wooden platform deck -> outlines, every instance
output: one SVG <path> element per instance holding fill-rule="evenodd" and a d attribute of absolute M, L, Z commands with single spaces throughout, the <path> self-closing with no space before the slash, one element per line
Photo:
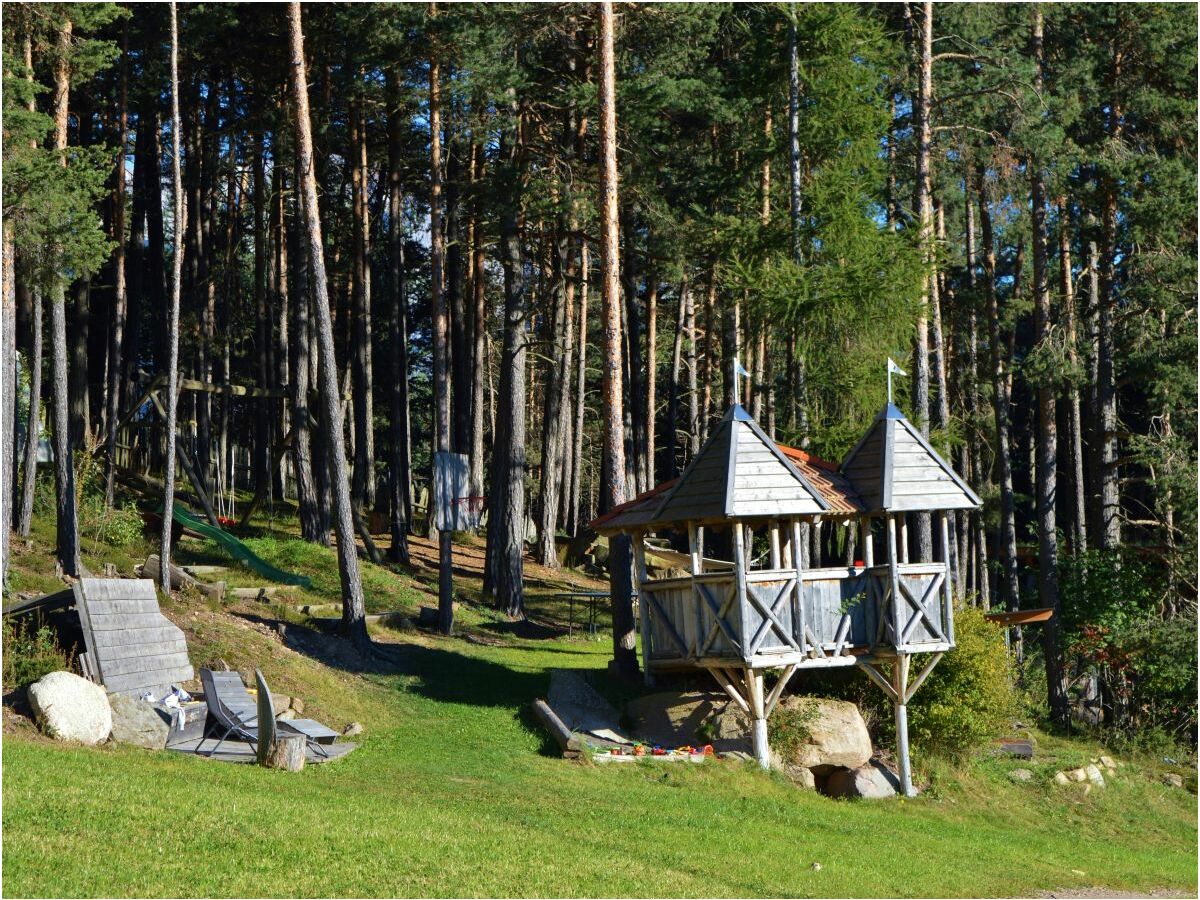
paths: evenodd
<path fill-rule="evenodd" d="M 225 762 L 242 763 L 253 763 L 257 758 L 251 745 L 245 741 L 226 740 L 215 755 L 209 757 L 207 752 L 216 746 L 216 739 L 209 738 L 203 741 L 195 739 L 171 745 L 166 749 L 171 751 L 196 755 Z M 358 744 L 351 742 L 322 745 L 329 757 L 323 756 L 308 748 L 306 758 L 306 763 L 323 763 L 346 756 L 356 748 Z"/>

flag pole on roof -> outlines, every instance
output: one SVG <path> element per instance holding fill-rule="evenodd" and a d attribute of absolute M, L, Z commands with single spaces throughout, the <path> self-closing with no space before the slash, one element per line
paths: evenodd
<path fill-rule="evenodd" d="M 893 404 L 893 383 L 892 379 L 893 373 L 903 376 L 908 375 L 896 362 L 889 357 L 887 361 L 887 371 L 888 403 Z"/>
<path fill-rule="evenodd" d="M 749 373 L 740 362 L 739 358 L 735 357 L 734 362 L 735 373 L 734 384 L 734 394 L 733 399 L 735 404 L 740 404 L 740 383 L 739 376 L 743 376 L 747 378 L 751 377 Z"/>

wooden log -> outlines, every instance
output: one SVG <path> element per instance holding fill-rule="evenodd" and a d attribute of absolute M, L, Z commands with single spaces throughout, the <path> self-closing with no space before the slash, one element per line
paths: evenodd
<path fill-rule="evenodd" d="M 207 596 L 222 600 L 226 591 L 225 582 L 208 583 L 200 581 L 189 574 L 183 568 L 171 564 L 171 581 L 172 589 L 179 589 L 185 587 L 193 587 Z M 161 560 L 157 554 L 150 554 L 143 566 L 142 576 L 153 579 L 157 584 L 161 578 Z"/>
<path fill-rule="evenodd" d="M 277 733 L 274 739 L 268 744 L 263 745 L 265 749 L 261 764 L 266 767 L 286 770 L 292 772 L 298 772 L 304 768 L 306 757 L 306 738 L 303 734 Z"/>
<path fill-rule="evenodd" d="M 532 707 L 534 714 L 560 746 L 565 755 L 567 751 L 575 749 L 570 746 L 571 732 L 553 710 L 544 700 L 536 699 Z"/>

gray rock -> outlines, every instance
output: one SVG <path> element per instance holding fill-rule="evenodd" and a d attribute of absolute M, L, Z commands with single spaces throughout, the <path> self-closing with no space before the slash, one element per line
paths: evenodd
<path fill-rule="evenodd" d="M 344 728 L 342 734 L 346 737 L 353 737 L 361 734 L 364 732 L 364 728 L 359 722 L 352 722 Z"/>
<path fill-rule="evenodd" d="M 602 732 L 600 731 L 619 731 L 619 715 L 616 709 L 589 684 L 579 672 L 565 669 L 553 669 L 551 673 L 547 702 L 567 727 L 573 731 Z"/>
<path fill-rule="evenodd" d="M 295 710 L 289 708 L 284 710 L 276 716 L 276 721 L 285 721 L 297 718 Z"/>
<path fill-rule="evenodd" d="M 874 799 L 882 799 L 894 796 L 901 790 L 898 777 L 875 759 L 868 764 L 853 769 L 841 768 L 832 771 L 826 780 L 825 793 L 834 797 Z"/>
<path fill-rule="evenodd" d="M 98 744 L 107 739 L 112 729 L 112 713 L 108 698 L 103 688 L 70 672 L 58 671 L 50 673 L 29 687 L 27 694 L 37 722 L 44 732 L 58 740 L 75 741 L 88 745 Z"/>
<path fill-rule="evenodd" d="M 1018 768 L 1008 772 L 1008 777 L 1015 782 L 1028 782 L 1032 780 L 1033 774 L 1031 770 L 1024 768 Z"/>
<path fill-rule="evenodd" d="M 300 715 L 303 715 L 305 708 L 304 701 L 298 697 L 291 698 L 290 708 Z"/>
<path fill-rule="evenodd" d="M 1091 784 L 1101 788 L 1105 787 L 1105 781 L 1099 768 L 1093 764 L 1089 764 L 1085 769 L 1087 779 Z"/>
<path fill-rule="evenodd" d="M 108 698 L 112 713 L 112 724 L 111 737 L 115 742 L 133 745 L 153 750 L 165 748 L 169 732 L 169 722 L 162 713 L 151 703 L 121 694 L 109 694 Z"/>
<path fill-rule="evenodd" d="M 1163 778 L 1163 782 L 1170 787 L 1183 788 L 1183 780 L 1180 775 L 1173 773 L 1166 773 Z"/>
<path fill-rule="evenodd" d="M 1117 767 L 1115 761 L 1110 757 L 1102 754 L 1099 758 L 1100 764 L 1105 768 L 1111 771 L 1115 771 Z"/>
<path fill-rule="evenodd" d="M 1059 771 L 1054 776 L 1053 780 L 1056 785 L 1065 786 L 1071 783 L 1071 780 L 1065 772 Z"/>

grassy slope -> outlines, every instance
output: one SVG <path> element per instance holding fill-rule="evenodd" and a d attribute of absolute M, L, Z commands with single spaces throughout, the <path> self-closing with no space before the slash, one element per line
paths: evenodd
<path fill-rule="evenodd" d="M 300 618 L 275 606 L 243 605 L 235 617 L 194 598 L 182 598 L 166 609 L 188 632 L 194 663 L 224 659 L 237 669 L 258 663 L 277 692 L 302 696 L 316 715 L 337 726 L 356 719 L 368 727 L 362 747 L 349 758 L 296 775 L 124 748 L 86 750 L 53 744 L 22 728 L 5 728 L 3 800 L 5 890 L 9 895 L 699 895 L 703 896 L 1020 895 L 1058 887 L 1101 885 L 1119 889 L 1196 888 L 1196 814 L 1193 794 L 1160 786 L 1155 773 L 1131 761 L 1106 791 L 1061 790 L 1045 781 L 1013 786 L 1004 773 L 1019 764 L 986 757 L 955 770 L 923 760 L 935 786 L 917 801 L 846 804 L 799 791 L 780 779 L 737 764 L 598 766 L 558 760 L 524 711 L 530 698 L 545 692 L 550 667 L 603 668 L 608 656 L 607 642 L 520 639 L 486 609 L 464 604 L 459 619 L 469 633 L 503 641 L 502 647 L 381 630 L 379 637 L 404 643 L 401 672 L 368 674 L 325 666 L 285 647 L 263 621 Z M 407 608 L 428 598 L 429 569 L 407 578 L 372 569 L 367 590 L 375 608 Z M 328 551 L 264 539 L 258 549 L 275 562 L 289 559 L 312 575 L 334 563 Z M 1088 745 L 1042 738 L 1039 776 L 1096 752 Z M 554 585 L 532 581 L 536 612 L 554 618 L 564 612 L 541 596 Z M 320 577 L 313 592 L 297 591 L 293 602 L 319 602 L 330 589 Z"/>

